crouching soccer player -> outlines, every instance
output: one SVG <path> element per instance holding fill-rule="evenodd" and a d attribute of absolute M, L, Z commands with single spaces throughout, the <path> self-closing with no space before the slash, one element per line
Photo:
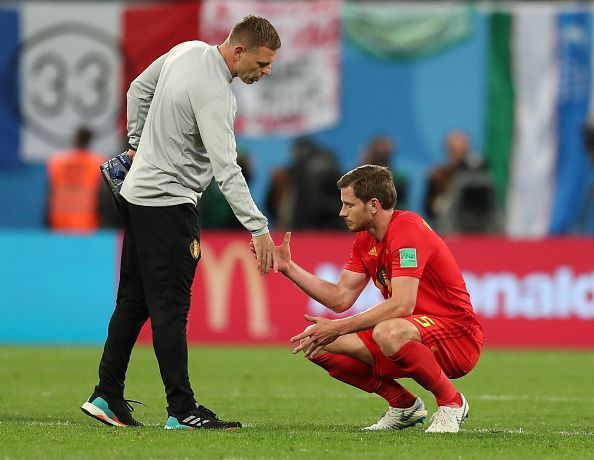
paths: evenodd
<path fill-rule="evenodd" d="M 336 313 L 344 312 L 351 307 L 371 278 L 386 299 L 361 314 L 335 320 L 306 316 L 314 324 L 290 340 L 301 343 L 294 349 L 295 354 L 302 351 L 308 359 L 327 370 L 332 377 L 370 393 L 378 394 L 390 405 L 379 421 L 364 429 L 369 430 L 402 429 L 423 422 L 427 414 L 424 403 L 396 381 L 404 377 L 412 378 L 435 396 L 439 408 L 426 432 L 458 432 L 469 410 L 469 405 L 464 396 L 458 392 L 450 380 L 464 376 L 477 364 L 482 347 L 482 328 L 471 306 L 469 295 L 457 264 L 448 248 L 419 215 L 412 212 L 395 210 L 396 192 L 392 175 L 387 168 L 365 164 L 345 174 L 338 182 L 342 203 L 340 214 L 351 232 L 356 232 L 350 259 L 336 284 L 321 279 L 306 271 L 290 259 L 290 233 L 286 234 L 282 245 L 275 248 L 280 271 L 310 296 Z"/>

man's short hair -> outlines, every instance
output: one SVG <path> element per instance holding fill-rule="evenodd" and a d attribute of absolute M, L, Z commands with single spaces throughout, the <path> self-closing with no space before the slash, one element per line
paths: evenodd
<path fill-rule="evenodd" d="M 252 15 L 248 15 L 233 27 L 229 37 L 229 42 L 233 45 L 241 43 L 248 49 L 258 48 L 262 46 L 272 50 L 276 50 L 281 47 L 281 42 L 278 33 L 269 21 L 262 17 Z"/>
<path fill-rule="evenodd" d="M 366 164 L 358 167 L 348 172 L 340 178 L 336 185 L 340 189 L 352 186 L 355 197 L 361 200 L 365 203 L 374 198 L 378 199 L 383 209 L 395 209 L 397 198 L 397 194 L 392 173 L 387 167 Z"/>

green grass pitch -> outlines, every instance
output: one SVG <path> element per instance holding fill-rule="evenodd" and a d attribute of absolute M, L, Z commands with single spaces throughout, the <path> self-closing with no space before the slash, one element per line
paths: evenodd
<path fill-rule="evenodd" d="M 148 427 L 119 429 L 105 426 L 84 415 L 78 408 L 93 390 L 101 350 L 97 348 L 57 348 L 1 346 L 0 351 L 0 459 L 210 459 L 339 459 L 360 458 L 463 459 L 594 458 L 594 352 L 514 351 L 486 350 L 473 373 L 457 382 L 471 405 L 470 415 L 459 434 L 426 434 L 421 426 L 401 431 L 379 432 L 361 432 L 360 428 L 376 421 L 386 407 L 383 400 L 333 380 L 323 371 L 285 348 L 195 347 L 190 350 L 190 373 L 199 401 L 217 412 L 220 417 L 241 420 L 245 426 L 242 430 L 225 432 L 164 430 L 165 414 L 164 394 L 152 348 L 139 347 L 134 352 L 128 378 L 126 398 L 142 400 L 147 406 L 137 406 L 134 415 Z M 423 398 L 431 414 L 435 409 L 435 400 L 425 391 L 406 379 L 405 384 Z"/>

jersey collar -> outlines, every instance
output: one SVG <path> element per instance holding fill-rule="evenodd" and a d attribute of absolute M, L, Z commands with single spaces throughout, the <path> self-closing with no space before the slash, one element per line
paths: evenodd
<path fill-rule="evenodd" d="M 214 46 L 211 46 L 211 51 L 214 55 L 216 61 L 228 82 L 228 83 L 232 83 L 233 78 L 229 69 L 223 57 L 215 44 Z"/>

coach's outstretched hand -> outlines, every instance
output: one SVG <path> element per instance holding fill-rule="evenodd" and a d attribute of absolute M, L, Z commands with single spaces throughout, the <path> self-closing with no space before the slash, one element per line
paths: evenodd
<path fill-rule="evenodd" d="M 259 271 L 261 275 L 266 275 L 272 267 L 275 274 L 278 270 L 275 254 L 275 246 L 269 232 L 267 234 L 252 238 L 250 245 L 252 252 L 256 257 Z"/>

